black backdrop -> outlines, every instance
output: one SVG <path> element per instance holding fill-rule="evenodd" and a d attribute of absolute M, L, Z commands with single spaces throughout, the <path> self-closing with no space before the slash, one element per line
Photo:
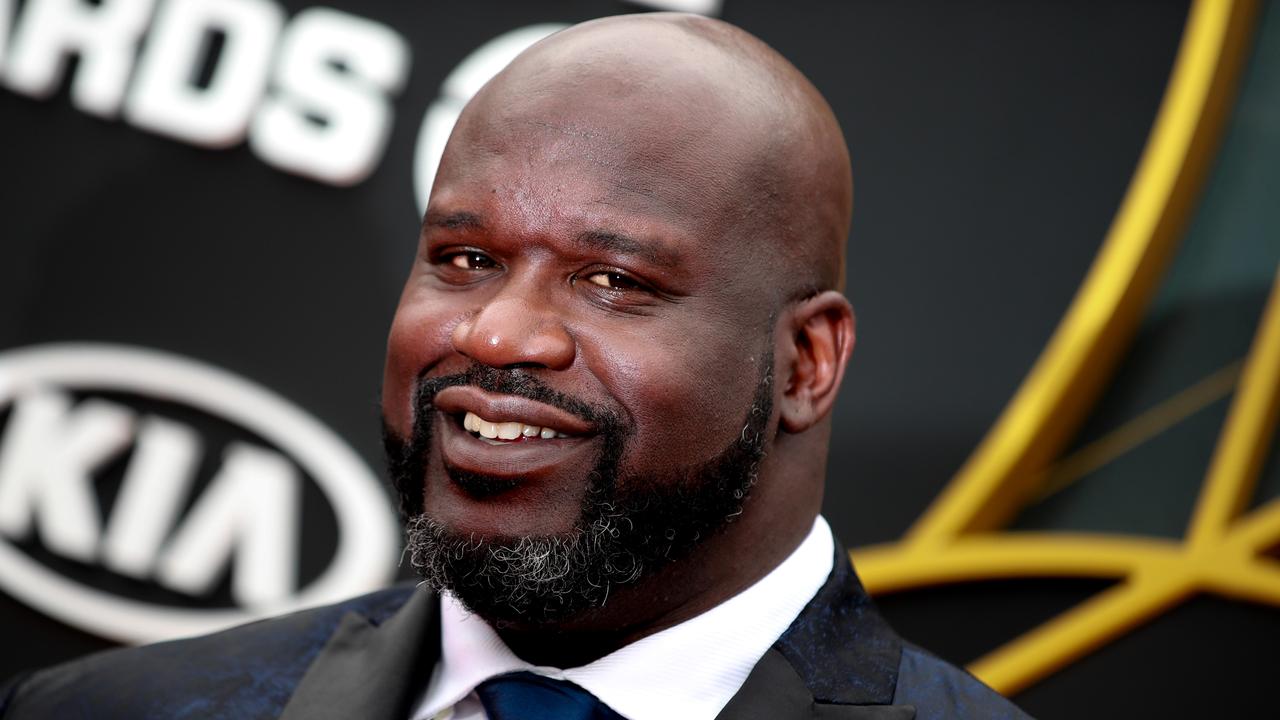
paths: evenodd
<path fill-rule="evenodd" d="M 847 276 L 860 330 L 851 372 L 838 407 L 825 511 L 842 542 L 852 547 L 897 539 L 928 504 L 981 439 L 1042 349 L 1098 249 L 1134 168 L 1163 92 L 1187 14 L 1186 2 L 793 2 L 726 0 L 717 14 L 764 38 L 802 69 L 831 101 L 850 141 L 855 173 L 855 211 Z M 262 162 L 242 143 L 220 151 L 196 147 L 76 110 L 66 81 L 46 100 L 0 88 L 0 350 L 56 341 L 97 341 L 162 349 L 220 367 L 273 389 L 332 428 L 378 468 L 377 397 L 386 329 L 414 246 L 418 220 L 413 188 L 413 153 L 421 119 L 449 71 L 474 48 L 507 30 L 540 22 L 572 22 L 640 7 L 601 0 L 541 2 L 404 3 L 340 1 L 333 6 L 394 28 L 413 48 L 407 83 L 396 97 L 388 149 L 369 178 L 352 187 L 335 187 L 282 172 Z M 1120 645 L 1122 651 L 1073 665 L 1016 698 L 1037 716 L 1061 718 L 1110 714 L 1099 706 L 1178 716 L 1190 708 L 1259 707 L 1261 691 L 1244 690 L 1228 701 L 1204 675 L 1228 683 L 1235 676 L 1212 661 L 1248 633 L 1250 663 L 1268 663 L 1277 637 L 1275 610 L 1198 600 Z M 958 662 L 966 662 L 1103 587 L 1093 581 L 1006 581 L 887 596 L 881 605 L 905 635 Z M 111 645 L 0 594 L 0 675 Z M 290 18 L 310 6 L 284 0 Z M 1186 682 L 1160 693 L 1170 676 Z"/>

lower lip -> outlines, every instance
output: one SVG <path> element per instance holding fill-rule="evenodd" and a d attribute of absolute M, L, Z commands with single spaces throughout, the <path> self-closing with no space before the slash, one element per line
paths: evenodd
<path fill-rule="evenodd" d="M 490 442 L 464 429 L 456 417 L 442 415 L 438 418 L 443 429 L 440 435 L 442 457 L 447 464 L 460 470 L 502 478 L 536 480 L 567 466 L 582 467 L 581 463 L 592 448 L 591 437 L 575 437 L 544 439 L 538 438 L 522 438 L 510 441 Z"/>

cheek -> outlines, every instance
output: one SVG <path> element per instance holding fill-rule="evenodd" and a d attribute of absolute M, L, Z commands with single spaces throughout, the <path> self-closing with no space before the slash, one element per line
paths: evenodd
<path fill-rule="evenodd" d="M 384 419 L 393 430 L 402 435 L 407 435 L 411 429 L 413 410 L 413 393 L 417 379 L 423 372 L 431 369 L 451 352 L 451 332 L 461 319 L 462 312 L 446 300 L 423 293 L 406 292 L 396 313 L 389 332 L 382 392 L 382 404 Z"/>
<path fill-rule="evenodd" d="M 603 358 L 609 367 L 602 374 L 613 379 L 613 394 L 629 409 L 637 429 L 625 460 L 631 470 L 679 468 L 709 460 L 719 454 L 736 438 L 749 411 L 760 376 L 761 350 L 745 340 L 733 343 L 690 342 L 687 337 L 671 342 L 651 342 L 641 349 L 617 349 Z"/>

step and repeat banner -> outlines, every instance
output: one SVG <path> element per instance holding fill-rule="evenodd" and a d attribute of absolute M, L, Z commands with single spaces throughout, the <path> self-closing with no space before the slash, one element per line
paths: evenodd
<path fill-rule="evenodd" d="M 860 339 L 837 412 L 825 512 L 890 620 L 909 638 L 971 669 L 1040 717 L 1250 712 L 1270 706 L 1266 680 L 1280 669 L 1280 520 L 1275 418 L 1280 382 L 1280 302 L 1274 289 L 1280 244 L 1280 5 L 1220 0 L 1110 4 L 699 0 L 422 3 L 268 0 L 0 0 L 0 634 L 0 677 L 94 650 L 191 634 L 364 592 L 401 578 L 399 526 L 383 479 L 377 404 L 386 331 L 409 263 L 438 158 L 461 106 L 522 48 L 571 23 L 610 14 L 672 8 L 722 17 L 758 35 L 794 61 L 831 101 L 849 140 L 855 172 L 855 211 L 847 271 Z"/>

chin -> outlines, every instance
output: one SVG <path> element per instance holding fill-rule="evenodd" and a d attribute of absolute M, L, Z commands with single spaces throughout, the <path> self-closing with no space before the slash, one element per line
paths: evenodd
<path fill-rule="evenodd" d="M 542 626 L 560 623 L 604 605 L 613 586 L 630 583 L 642 576 L 645 567 L 640 557 L 614 552 L 602 557 L 598 551 L 617 533 L 617 525 L 602 519 L 568 533 L 544 535 L 483 534 L 457 530 L 425 513 L 410 520 L 407 529 L 407 548 L 411 562 L 426 585 L 438 591 L 450 591 L 471 611 L 498 625 Z"/>
<path fill-rule="evenodd" d="M 569 536 L 582 529 L 584 498 L 592 493 L 588 478 L 566 479 L 551 486 L 514 479 L 455 472 L 450 469 L 441 469 L 430 473 L 424 484 L 424 500 L 421 514 L 452 534 L 487 541 L 517 541 L 527 538 Z"/>

